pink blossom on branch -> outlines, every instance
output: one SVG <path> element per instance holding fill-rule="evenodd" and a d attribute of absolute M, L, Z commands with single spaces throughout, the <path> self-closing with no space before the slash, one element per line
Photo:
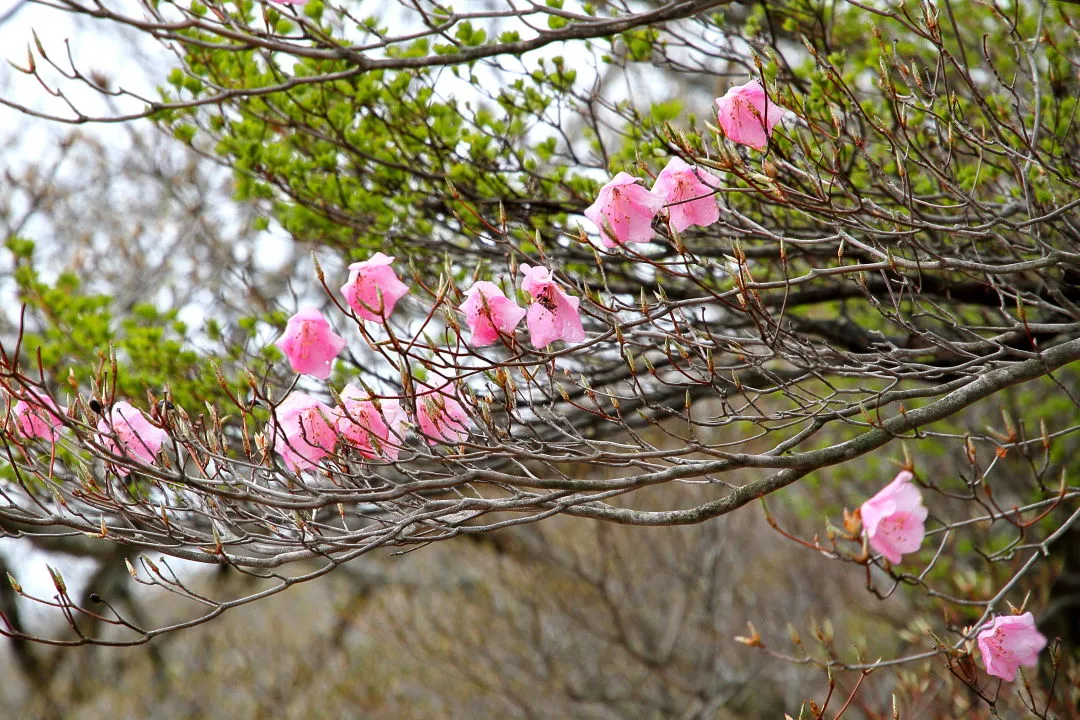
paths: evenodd
<path fill-rule="evenodd" d="M 648 242 L 654 235 L 651 222 L 663 205 L 663 200 L 652 194 L 640 184 L 639 179 L 621 171 L 600 189 L 597 199 L 583 214 L 599 228 L 602 244 L 609 249 L 628 242 Z"/>
<path fill-rule="evenodd" d="M 527 313 L 510 299 L 506 297 L 500 288 L 492 282 L 478 281 L 467 292 L 468 297 L 459 309 L 464 313 L 471 332 L 470 342 L 473 346 L 480 347 L 492 344 L 498 339 L 500 333 L 511 334 Z"/>
<path fill-rule="evenodd" d="M 306 306 L 289 318 L 284 334 L 275 344 L 287 357 L 294 372 L 311 375 L 321 380 L 329 377 L 333 360 L 345 346 L 345 340 L 331 330 L 328 322 L 316 308 Z"/>
<path fill-rule="evenodd" d="M 408 286 L 401 282 L 391 266 L 395 258 L 378 252 L 366 261 L 353 263 L 349 266 L 350 274 L 346 283 L 340 289 L 346 301 L 359 317 L 365 320 L 380 321 L 390 316 L 397 301 L 408 293 Z"/>
<path fill-rule="evenodd" d="M 152 424 L 142 412 L 125 401 L 115 402 L 107 415 L 100 420 L 97 427 L 100 434 L 102 444 L 111 452 L 148 465 L 155 465 L 155 459 L 168 435 L 166 431 Z M 118 465 L 113 468 L 121 477 L 129 475 L 129 469 Z"/>
<path fill-rule="evenodd" d="M 871 498 L 862 504 L 860 512 L 865 532 L 871 547 L 893 563 L 899 563 L 903 554 L 914 552 L 920 548 L 925 536 L 924 522 L 928 514 L 919 489 L 911 482 L 914 476 L 906 470 L 899 473 L 893 481 Z"/>
<path fill-rule="evenodd" d="M 720 216 L 714 189 L 720 185 L 720 179 L 712 174 L 688 164 L 680 158 L 674 156 L 657 177 L 651 192 L 663 201 L 671 228 L 676 232 L 681 232 L 693 225 L 708 226 L 718 221 Z"/>
<path fill-rule="evenodd" d="M 19 400 L 12 410 L 17 431 L 22 437 L 46 439 L 53 441 L 59 438 L 60 429 L 63 424 L 62 415 L 66 414 L 66 408 L 57 405 L 49 396 L 35 394 L 31 397 L 33 404 L 28 403 L 24 400 Z"/>
<path fill-rule="evenodd" d="M 468 436 L 468 415 L 461 404 L 454 396 L 454 390 L 448 383 L 437 389 L 416 394 L 417 426 L 430 446 L 442 442 L 450 444 L 463 442 Z"/>
<path fill-rule="evenodd" d="M 520 264 L 520 272 L 525 275 L 521 288 L 534 299 L 527 312 L 526 321 L 532 344 L 538 348 L 543 348 L 556 340 L 563 340 L 567 342 L 579 342 L 585 339 L 585 333 L 582 326 L 579 309 L 579 298 L 567 295 L 555 282 L 548 267 Z"/>
<path fill-rule="evenodd" d="M 331 424 L 333 413 L 327 405 L 304 393 L 292 392 L 274 409 L 274 417 L 266 429 L 266 435 L 274 440 L 274 450 L 292 472 L 298 472 L 315 467 L 318 462 L 333 451 L 338 439 L 337 432 Z"/>
<path fill-rule="evenodd" d="M 359 388 L 350 383 L 341 393 L 339 406 L 332 410 L 335 429 L 343 441 L 355 448 L 365 458 L 384 458 L 392 461 L 397 460 L 401 446 L 400 441 L 404 414 L 398 401 L 393 399 L 379 399 L 378 406 Z"/>
<path fill-rule="evenodd" d="M 987 673 L 1010 682 L 1014 680 L 1020 666 L 1033 667 L 1037 664 L 1038 655 L 1047 643 L 1047 638 L 1037 630 L 1033 616 L 1029 611 L 1019 615 L 997 616 L 992 623 L 982 629 L 977 636 L 977 641 Z"/>
<path fill-rule="evenodd" d="M 760 82 L 755 79 L 745 84 L 730 88 L 724 96 L 715 100 L 718 113 L 718 122 L 727 137 L 734 142 L 747 145 L 758 150 L 764 149 L 775 126 L 781 119 L 785 109 L 769 100 Z"/>

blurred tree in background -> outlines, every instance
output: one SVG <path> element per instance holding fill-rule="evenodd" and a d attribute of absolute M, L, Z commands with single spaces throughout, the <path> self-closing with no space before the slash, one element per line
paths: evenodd
<path fill-rule="evenodd" d="M 172 58 L 155 97 L 131 89 L 121 68 L 94 71 L 39 40 L 15 63 L 66 109 L 42 111 L 19 95 L 0 102 L 56 124 L 108 124 L 108 142 L 77 129 L 5 172 L 0 217 L 6 247 L 0 380 L 8 396 L 0 512 L 5 548 L 92 559 L 85 581 L 34 596 L 15 579 L 0 592 L 4 631 L 23 682 L 4 686 L 3 705 L 34 715 L 282 716 L 366 712 L 393 717 L 839 717 L 1072 716 L 1080 713 L 1080 486 L 1076 479 L 1080 343 L 1080 46 L 1075 8 L 1065 3 L 650 2 L 632 3 L 371 3 L 141 2 L 131 7 L 59 1 L 55 9 L 159 42 Z M 720 177 L 718 223 L 677 233 L 659 218 L 653 242 L 606 248 L 582 213 L 616 172 L 652 178 L 675 156 Z M 348 383 L 407 410 L 397 460 L 340 447 L 311 471 L 294 474 L 273 453 L 276 407 L 297 389 L 333 405 Z M 474 280 L 490 280 L 521 303 L 520 265 L 544 265 L 581 305 L 586 340 L 535 349 L 523 331 L 484 349 L 470 343 L 459 308 Z M 868 547 L 855 509 L 904 468 L 912 470 L 929 511 L 923 548 L 892 564 Z M 1051 644 L 1012 684 L 986 674 L 974 637 L 1011 605 L 1032 612 Z M 348 342 L 327 383 L 294 375 L 273 342 L 298 307 L 317 305 Z M 348 263 L 387 253 L 411 292 L 387 322 L 362 322 L 341 299 Z M 712 99 L 754 78 L 786 113 L 761 151 L 734 143 L 718 127 Z M 169 436 L 153 467 L 109 450 L 99 419 L 120 399 L 133 403 Z M 426 387 L 447 387 L 469 416 L 467 440 L 429 444 L 417 431 Z M 67 408 L 58 442 L 22 437 L 13 405 L 48 395 Z M 218 574 L 195 573 L 175 558 L 219 567 Z M 323 581 L 269 600 L 277 592 L 335 571 Z"/>

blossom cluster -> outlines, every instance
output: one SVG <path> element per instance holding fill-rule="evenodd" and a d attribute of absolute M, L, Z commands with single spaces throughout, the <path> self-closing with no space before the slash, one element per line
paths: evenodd
<path fill-rule="evenodd" d="M 152 422 L 144 413 L 125 401 L 118 401 L 98 420 L 96 441 L 108 453 L 139 462 L 152 465 L 169 435 L 165 430 Z M 68 410 L 47 396 L 35 393 L 28 393 L 29 402 L 20 398 L 10 410 L 16 433 L 22 437 L 30 439 L 43 439 L 53 443 L 59 440 Z M 117 464 L 112 466 L 118 475 L 125 476 L 130 472 L 127 467 Z"/>
<path fill-rule="evenodd" d="M 309 469 L 333 451 L 340 441 L 352 446 L 364 456 L 396 460 L 405 415 L 397 401 L 366 396 L 356 386 L 348 386 L 335 409 L 303 393 L 293 392 L 277 407 L 268 432 L 274 439 L 274 449 L 291 470 Z M 597 199 L 584 214 L 598 226 L 603 244 L 610 248 L 629 242 L 644 242 L 653 238 L 652 220 L 661 213 L 676 234 L 693 225 L 708 226 L 720 219 L 715 195 L 720 185 L 719 178 L 676 157 L 659 174 L 650 192 L 639 184 L 640 180 L 622 171 L 600 189 Z M 533 346 L 542 349 L 557 341 L 579 342 L 585 339 L 578 298 L 565 292 L 547 267 L 520 264 L 521 290 L 531 299 L 527 310 L 519 306 L 496 282 L 477 280 L 466 292 L 460 309 L 470 330 L 469 344 L 477 349 L 514 336 L 516 328 L 524 319 Z M 347 346 L 316 307 L 304 307 L 289 319 L 284 333 L 277 343 L 295 372 L 326 380 L 330 376 L 332 362 Z M 349 265 L 349 277 L 339 292 L 360 321 L 385 322 L 409 290 L 393 269 L 394 258 L 378 252 L 369 259 Z M 719 123 L 730 139 L 760 148 L 784 111 L 767 99 L 761 85 L 755 81 L 735 88 L 717 101 Z M 430 443 L 462 441 L 468 435 L 467 415 L 447 382 L 438 388 L 426 387 L 414 397 L 416 425 Z"/>
<path fill-rule="evenodd" d="M 273 448 L 289 469 L 297 472 L 313 468 L 342 442 L 366 457 L 395 461 L 402 446 L 402 429 L 407 416 L 398 400 L 370 396 L 352 384 L 341 393 L 339 404 L 333 408 L 302 392 L 293 392 L 276 408 L 267 433 L 273 440 Z M 586 338 L 579 314 L 579 298 L 566 293 L 546 267 L 523 264 L 519 268 L 523 278 L 521 288 L 532 300 L 527 311 L 505 295 L 497 283 L 477 280 L 466 292 L 465 300 L 459 307 L 470 330 L 469 343 L 475 347 L 491 345 L 504 336 L 511 339 L 517 326 L 525 319 L 533 346 L 543 348 L 556 341 L 577 342 Z M 329 377 L 333 360 L 346 348 L 346 340 L 332 330 L 329 322 L 317 308 L 303 307 L 289 319 L 277 346 L 285 355 L 293 371 L 325 380 Z M 386 321 L 409 290 L 393 269 L 394 258 L 378 252 L 369 259 L 349 265 L 350 276 L 339 292 L 360 321 Z M 415 425 L 430 444 L 462 442 L 468 435 L 468 416 L 448 382 L 436 387 L 421 385 L 415 396 Z"/>
<path fill-rule="evenodd" d="M 602 187 L 596 200 L 584 213 L 599 229 L 602 244 L 609 249 L 631 242 L 647 242 L 654 237 L 653 219 L 663 212 L 672 230 L 678 233 L 693 225 L 707 226 L 719 221 L 719 209 L 714 195 L 721 182 L 715 175 L 689 165 L 680 158 L 674 156 L 658 176 L 651 191 L 646 189 L 638 178 L 621 171 L 609 182 Z"/>
<path fill-rule="evenodd" d="M 860 506 L 859 512 L 863 525 L 864 536 L 872 549 L 880 554 L 891 563 L 901 563 L 902 555 L 919 551 L 926 535 L 925 523 L 928 513 L 911 471 L 903 470 L 890 483 Z M 1047 638 L 1037 631 L 1033 615 L 1029 612 L 1020 615 L 997 617 L 977 634 L 977 642 L 987 674 L 1012 682 L 1021 666 L 1036 666 L 1038 653 L 1047 645 Z"/>
<path fill-rule="evenodd" d="M 659 215 L 664 219 L 672 232 L 680 233 L 692 226 L 706 227 L 718 221 L 720 216 L 715 196 L 720 187 L 720 179 L 707 171 L 690 165 L 680 158 L 674 156 L 656 178 L 651 190 L 645 189 L 640 178 L 621 172 L 602 187 L 596 200 L 583 214 L 599 228 L 601 243 L 609 249 L 631 242 L 647 242 L 654 237 L 653 220 Z M 755 80 L 733 87 L 722 97 L 716 100 L 718 123 L 725 135 L 734 142 L 760 150 L 766 147 L 768 138 L 784 113 L 784 109 L 770 100 L 759 81 Z"/>

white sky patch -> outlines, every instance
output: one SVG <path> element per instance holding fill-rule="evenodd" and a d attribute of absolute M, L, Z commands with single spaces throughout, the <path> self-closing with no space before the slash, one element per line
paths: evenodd
<path fill-rule="evenodd" d="M 32 48 L 37 66 L 44 81 L 51 89 L 61 89 L 78 108 L 88 114 L 96 111 L 104 114 L 111 111 L 101 95 L 81 82 L 66 80 L 40 58 L 34 39 L 35 32 L 49 59 L 69 71 L 71 61 L 83 73 L 100 72 L 119 86 L 145 96 L 154 96 L 156 84 L 162 80 L 167 64 L 156 67 L 132 61 L 134 56 L 159 55 L 166 57 L 162 47 L 142 35 L 123 31 L 110 24 L 107 36 L 97 31 L 106 25 L 46 6 L 28 3 L 0 27 L 0 56 L 23 68 L 27 67 L 27 48 Z M 0 68 L 0 84 L 8 83 L 6 96 L 15 102 L 43 112 L 71 116 L 71 109 L 63 99 L 49 94 L 37 78 L 17 71 L 5 62 Z M 138 5 L 131 0 L 115 0 L 109 7 L 131 13 L 139 13 Z M 118 107 L 111 112 L 141 110 L 140 103 L 120 98 Z M 18 120 L 17 111 L 0 107 L 0 122 L 7 126 L 9 117 Z M 0 7 L 0 16 L 17 3 L 5 0 Z"/>
<path fill-rule="evenodd" d="M 4 556 L 12 575 L 19 583 L 26 594 L 38 598 L 51 600 L 58 594 L 47 567 L 51 566 L 59 570 L 64 580 L 69 596 L 75 599 L 79 598 L 98 564 L 94 559 L 77 557 L 64 554 L 53 554 L 38 549 L 28 542 L 17 541 L 0 544 L 0 553 Z M 45 630 L 63 621 L 58 611 L 35 602 L 20 599 L 22 613 L 26 625 L 21 629 L 32 632 L 36 629 Z M 0 582 L 8 582 L 7 578 L 0 578 Z"/>

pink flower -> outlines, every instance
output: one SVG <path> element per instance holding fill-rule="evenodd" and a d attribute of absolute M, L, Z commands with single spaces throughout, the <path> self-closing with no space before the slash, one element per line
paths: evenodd
<path fill-rule="evenodd" d="M 921 492 L 911 482 L 913 475 L 907 471 L 901 471 L 892 482 L 871 498 L 863 503 L 860 510 L 865 532 L 871 547 L 893 563 L 899 563 L 903 554 L 918 551 L 925 536 L 924 522 L 928 512 L 922 501 Z"/>
<path fill-rule="evenodd" d="M 401 283 L 391 265 L 395 259 L 378 252 L 368 260 L 354 263 L 349 266 L 350 273 L 347 283 L 341 287 L 341 291 L 347 303 L 361 319 L 379 321 L 389 316 L 398 300 L 408 293 L 408 286 Z"/>
<path fill-rule="evenodd" d="M 499 333 L 511 334 L 515 328 L 526 315 L 526 311 L 504 295 L 501 289 L 492 282 L 478 281 L 467 291 L 468 297 L 459 309 L 465 314 L 466 321 L 471 331 L 470 344 L 480 347 L 492 344 L 498 339 Z"/>
<path fill-rule="evenodd" d="M 360 455 L 367 458 L 384 457 L 392 461 L 397 459 L 401 447 L 400 440 L 404 415 L 397 400 L 380 398 L 377 408 L 374 402 L 366 396 L 360 388 L 350 383 L 341 393 L 339 406 L 332 411 L 336 431 L 344 441 L 356 448 Z"/>
<path fill-rule="evenodd" d="M 775 125 L 780 121 L 785 109 L 769 100 L 759 81 L 753 80 L 743 85 L 731 87 L 724 96 L 715 100 L 718 112 L 718 121 L 726 136 L 734 142 L 747 145 L 758 150 L 764 149 Z"/>
<path fill-rule="evenodd" d="M 317 462 L 332 452 L 337 442 L 337 433 L 331 425 L 333 415 L 331 409 L 323 403 L 302 392 L 292 392 L 274 409 L 274 418 L 268 426 L 266 433 L 274 442 L 274 449 L 281 457 L 286 466 L 294 473 L 316 467 Z"/>
<path fill-rule="evenodd" d="M 671 228 L 676 232 L 681 232 L 691 225 L 708 226 L 718 221 L 720 214 L 713 190 L 721 184 L 719 178 L 701 169 L 695 169 L 680 158 L 673 157 L 657 178 L 651 192 L 662 200 L 665 204 Z"/>
<path fill-rule="evenodd" d="M 47 395 L 36 394 L 30 395 L 33 404 L 28 403 L 24 400 L 19 400 L 12 410 L 15 420 L 16 427 L 20 435 L 27 438 L 39 438 L 54 441 L 58 438 L 63 421 L 61 416 L 66 413 L 66 408 L 59 406 Z"/>
<path fill-rule="evenodd" d="M 463 442 L 469 435 L 467 428 L 468 415 L 462 406 L 454 396 L 449 384 L 436 389 L 416 395 L 417 425 L 430 446 L 442 442 L 451 444 Z"/>
<path fill-rule="evenodd" d="M 1047 643 L 1047 638 L 1037 630 L 1033 616 L 1029 611 L 1019 615 L 997 616 L 992 623 L 982 629 L 977 636 L 977 641 L 987 673 L 1010 682 L 1015 679 L 1019 666 L 1032 667 L 1036 665 L 1038 655 Z"/>
<path fill-rule="evenodd" d="M 548 268 L 541 266 L 532 267 L 527 264 L 520 264 L 520 270 L 525 276 L 521 286 L 534 300 L 527 312 L 526 321 L 533 345 L 538 348 L 542 348 L 559 339 L 569 342 L 578 342 L 585 339 L 579 311 L 579 298 L 567 295 L 554 281 Z"/>
<path fill-rule="evenodd" d="M 640 183 L 639 179 L 621 171 L 612 180 L 602 187 L 596 200 L 583 214 L 599 227 L 602 244 L 609 249 L 628 242 L 648 242 L 654 235 L 651 222 L 663 205 L 663 199 L 649 193 Z"/>
<path fill-rule="evenodd" d="M 155 457 L 168 437 L 166 431 L 152 424 L 142 412 L 125 401 L 114 403 L 107 416 L 99 421 L 97 427 L 101 437 L 102 444 L 112 453 L 125 456 L 135 461 L 150 465 L 155 464 Z M 127 476 L 131 470 L 121 466 L 113 466 L 119 476 Z"/>
<path fill-rule="evenodd" d="M 345 346 L 346 341 L 331 330 L 327 321 L 317 309 L 312 307 L 305 307 L 289 318 L 284 335 L 274 344 L 283 351 L 289 360 L 291 368 L 297 373 L 308 374 L 320 379 L 327 379 L 330 374 L 332 361 Z"/>

